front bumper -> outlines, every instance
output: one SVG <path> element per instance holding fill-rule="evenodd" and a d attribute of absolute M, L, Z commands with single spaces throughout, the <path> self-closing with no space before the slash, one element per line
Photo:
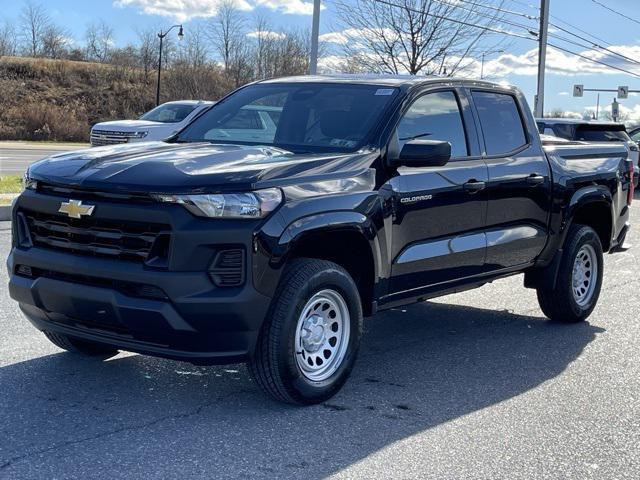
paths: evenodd
<path fill-rule="evenodd" d="M 41 330 L 48 330 L 114 346 L 120 349 L 203 364 L 231 363 L 246 360 L 253 351 L 259 330 L 271 300 L 258 292 L 250 285 L 231 291 L 213 288 L 207 273 L 189 272 L 162 272 L 146 271 L 140 266 L 99 259 L 89 259 L 32 247 L 27 252 L 15 247 L 7 260 L 10 274 L 9 292 L 35 327 Z M 84 283 L 84 279 L 107 279 L 115 285 L 119 282 L 154 286 L 166 293 L 166 299 L 159 300 L 130 296 L 116 289 Z M 16 274 L 16 265 L 33 267 L 34 271 L 51 271 L 66 274 L 62 279 L 44 276 L 28 277 Z"/>

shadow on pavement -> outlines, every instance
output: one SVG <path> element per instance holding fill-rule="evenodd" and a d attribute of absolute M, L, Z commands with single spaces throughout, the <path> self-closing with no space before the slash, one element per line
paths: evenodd
<path fill-rule="evenodd" d="M 196 476 L 223 477 L 289 477 L 320 478 L 343 469 L 393 443 L 424 430 L 522 394 L 561 373 L 602 330 L 587 324 L 561 325 L 536 317 L 437 303 L 424 303 L 402 310 L 387 312 L 367 321 L 359 360 L 351 378 L 341 393 L 325 405 L 303 408 L 284 406 L 266 399 L 251 381 L 244 366 L 204 367 L 140 356 L 123 356 L 104 362 L 79 358 L 63 352 L 0 368 L 2 426 L 0 432 L 0 476 L 58 477 L 97 476 L 107 472 L 112 477 L 160 476 L 164 478 Z"/>

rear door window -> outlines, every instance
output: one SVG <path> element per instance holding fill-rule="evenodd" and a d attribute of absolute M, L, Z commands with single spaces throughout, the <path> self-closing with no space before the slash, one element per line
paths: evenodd
<path fill-rule="evenodd" d="M 486 152 L 489 156 L 506 154 L 527 145 L 527 139 L 516 99 L 511 95 L 492 92 L 478 91 L 473 91 L 472 95 L 479 117 L 485 141 Z"/>

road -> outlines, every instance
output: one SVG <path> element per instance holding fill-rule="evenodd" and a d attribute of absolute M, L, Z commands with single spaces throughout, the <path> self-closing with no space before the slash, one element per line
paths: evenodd
<path fill-rule="evenodd" d="M 0 291 L 0 440 L 0 479 L 79 478 L 181 478 L 319 478 L 520 479 L 639 479 L 640 471 L 640 252 L 634 249 L 606 257 L 605 278 L 600 303 L 587 323 L 565 326 L 543 319 L 533 291 L 522 288 L 522 276 L 501 280 L 480 289 L 384 313 L 366 321 L 361 353 L 351 379 L 337 396 L 323 405 L 299 409 L 274 403 L 260 394 L 243 365 L 204 367 L 124 353 L 107 361 L 81 359 L 57 349 L 27 323 L 3 287 Z M 9 225 L 0 223 L 0 257 L 5 258 L 9 248 Z M 629 241 L 640 247 L 640 229 L 632 229 Z M 640 221 L 640 200 L 631 209 L 636 226 Z M 0 281 L 6 285 L 6 274 L 2 270 Z"/>
<path fill-rule="evenodd" d="M 42 143 L 0 142 L 0 175 L 22 175 L 28 166 L 32 163 L 48 156 L 66 151 L 76 150 L 82 148 L 88 148 L 89 145 L 65 144 Z"/>

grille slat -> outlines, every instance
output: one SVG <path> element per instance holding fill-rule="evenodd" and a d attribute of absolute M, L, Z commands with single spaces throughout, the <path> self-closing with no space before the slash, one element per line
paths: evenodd
<path fill-rule="evenodd" d="M 135 137 L 137 133 L 132 132 L 108 131 L 104 130 L 92 130 L 90 137 L 90 142 L 92 146 L 100 146 L 118 144 L 127 143 L 130 139 Z"/>
<path fill-rule="evenodd" d="M 125 222 L 96 218 L 84 219 L 73 219 L 64 216 L 25 211 L 23 213 L 26 218 L 33 244 L 37 246 L 70 252 L 82 255 L 106 257 L 138 262 L 146 261 L 159 235 L 167 235 L 171 228 L 167 225 L 138 222 Z"/>

